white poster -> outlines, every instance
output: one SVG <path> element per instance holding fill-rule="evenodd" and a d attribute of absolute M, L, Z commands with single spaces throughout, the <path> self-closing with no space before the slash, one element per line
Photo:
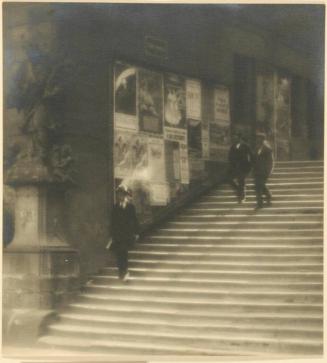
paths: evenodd
<path fill-rule="evenodd" d="M 143 136 L 138 135 L 137 133 L 124 130 L 115 130 L 114 139 L 114 170 L 115 178 L 129 179 L 134 180 L 142 180 L 147 178 L 148 158 L 148 146 L 147 139 Z"/>
<path fill-rule="evenodd" d="M 153 182 L 165 182 L 166 180 L 165 158 L 164 141 L 162 138 L 148 137 L 148 145 L 149 175 L 149 179 Z"/>
<path fill-rule="evenodd" d="M 220 120 L 218 121 L 229 123 L 230 121 L 230 112 L 229 97 L 229 93 L 228 89 L 221 87 L 217 87 L 214 91 L 214 116 L 215 120 Z"/>
<path fill-rule="evenodd" d="M 166 140 L 184 143 L 187 143 L 187 131 L 184 129 L 173 128 L 169 127 L 165 127 L 164 132 L 164 137 Z"/>
<path fill-rule="evenodd" d="M 166 183 L 151 183 L 150 188 L 150 201 L 152 206 L 164 206 L 168 204 L 169 202 L 170 196 L 170 192 L 169 185 Z"/>
<path fill-rule="evenodd" d="M 137 68 L 123 63 L 117 62 L 115 65 L 115 79 L 114 102 L 115 115 L 114 118 L 114 124 L 115 128 L 121 128 L 136 131 L 138 130 L 137 107 L 137 92 L 136 88 L 137 80 Z"/>
<path fill-rule="evenodd" d="M 180 160 L 180 180 L 182 184 L 189 184 L 189 180 L 190 178 L 189 174 L 189 170 L 188 151 L 187 144 L 181 143 L 180 144 L 179 152 Z"/>
<path fill-rule="evenodd" d="M 187 80 L 186 81 L 186 115 L 187 119 L 197 120 L 201 120 L 201 82 L 197 80 L 193 80 L 189 79 Z"/>

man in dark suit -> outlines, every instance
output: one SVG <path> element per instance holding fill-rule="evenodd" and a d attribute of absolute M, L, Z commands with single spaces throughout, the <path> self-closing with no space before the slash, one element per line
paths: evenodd
<path fill-rule="evenodd" d="M 254 156 L 254 160 L 253 171 L 255 183 L 256 198 L 257 204 L 256 209 L 259 209 L 263 207 L 263 195 L 265 195 L 268 207 L 270 206 L 272 197 L 266 183 L 271 173 L 273 166 L 273 155 L 272 150 L 270 146 L 267 141 L 264 133 L 256 133 L 256 151 Z"/>
<path fill-rule="evenodd" d="M 237 194 L 238 202 L 241 203 L 245 200 L 245 181 L 246 177 L 250 171 L 252 166 L 252 153 L 250 148 L 245 142 L 241 134 L 239 133 L 233 135 L 233 142 L 229 151 L 228 159 L 229 163 L 229 181 L 231 185 L 235 190 Z"/>
<path fill-rule="evenodd" d="M 139 225 L 134 205 L 130 201 L 131 197 L 130 192 L 127 188 L 121 186 L 116 190 L 117 201 L 113 208 L 112 219 L 112 247 L 116 255 L 119 274 L 119 278 L 125 281 L 127 281 L 129 277 L 128 266 L 128 250 L 138 238 L 139 229 Z"/>

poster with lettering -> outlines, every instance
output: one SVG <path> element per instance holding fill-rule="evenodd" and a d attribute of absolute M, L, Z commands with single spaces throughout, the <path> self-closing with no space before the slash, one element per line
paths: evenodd
<path fill-rule="evenodd" d="M 230 111 L 229 96 L 229 92 L 227 88 L 223 87 L 216 87 L 214 91 L 214 116 L 215 120 L 218 120 L 222 122 L 229 123 L 230 123 Z"/>
<path fill-rule="evenodd" d="M 169 184 L 167 183 L 151 183 L 150 186 L 150 201 L 152 206 L 164 206 L 168 204 L 170 199 L 170 191 Z"/>
<path fill-rule="evenodd" d="M 227 157 L 230 144 L 230 125 L 223 122 L 215 121 L 210 122 L 210 160 L 217 161 L 227 161 Z"/>
<path fill-rule="evenodd" d="M 143 69 L 139 69 L 139 100 L 138 104 L 139 110 L 139 127 L 140 131 L 155 133 L 162 133 L 163 127 L 163 79 L 162 75 L 156 72 L 151 71 Z"/>
<path fill-rule="evenodd" d="M 230 144 L 230 121 L 229 94 L 228 89 L 222 87 L 216 87 L 214 90 L 214 117 L 211 121 L 210 126 L 210 159 L 218 161 L 226 161 Z"/>
<path fill-rule="evenodd" d="M 134 132 L 116 129 L 114 135 L 114 173 L 116 178 L 120 178 L 132 180 L 140 180 L 148 178 L 148 147 L 147 138 Z"/>
<path fill-rule="evenodd" d="M 278 160 L 289 160 L 290 154 L 291 121 L 291 80 L 288 78 L 278 74 L 275 80 L 275 118 L 276 140 L 276 148 L 277 146 L 276 154 Z"/>
<path fill-rule="evenodd" d="M 189 164 L 188 151 L 187 144 L 183 143 L 180 143 L 179 146 L 180 167 L 180 182 L 183 184 L 189 184 L 190 178 L 189 168 Z"/>
<path fill-rule="evenodd" d="M 122 128 L 131 130 L 136 131 L 138 130 L 137 107 L 136 93 L 137 75 L 137 68 L 123 63 L 117 62 L 114 68 L 115 85 L 114 92 L 114 108 L 115 112 L 114 117 L 114 122 L 115 128 Z"/>
<path fill-rule="evenodd" d="M 205 160 L 210 160 L 210 122 L 213 118 L 214 111 L 213 102 L 213 89 L 207 86 L 203 86 L 202 91 L 203 96 L 202 101 L 202 105 L 203 113 L 202 120 L 201 124 L 202 124 L 201 136 L 202 142 L 202 158 Z"/>
<path fill-rule="evenodd" d="M 204 161 L 202 158 L 200 158 L 190 155 L 189 160 L 190 176 L 191 180 L 196 180 L 203 179 L 205 170 L 205 166 Z"/>
<path fill-rule="evenodd" d="M 273 149 L 275 144 L 274 109 L 274 75 L 272 71 L 270 72 L 266 71 L 258 74 L 257 76 L 256 83 L 256 128 L 257 130 L 265 133 L 269 142 Z"/>
<path fill-rule="evenodd" d="M 161 183 L 166 181 L 165 155 L 164 144 L 164 139 L 157 137 L 148 137 L 148 150 L 149 180 L 153 183 Z"/>
<path fill-rule="evenodd" d="M 201 120 L 201 103 L 202 99 L 201 94 L 201 83 L 199 80 L 191 79 L 187 79 L 186 82 L 186 115 L 187 119 L 200 120 Z"/>
<path fill-rule="evenodd" d="M 186 129 L 186 110 L 185 87 L 185 81 L 183 77 L 173 74 L 165 74 L 164 81 L 164 122 L 165 128 L 169 128 L 171 132 L 175 129 Z"/>

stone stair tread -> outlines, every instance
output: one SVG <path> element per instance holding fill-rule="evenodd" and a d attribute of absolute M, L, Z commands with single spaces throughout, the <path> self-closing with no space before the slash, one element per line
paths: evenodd
<path fill-rule="evenodd" d="M 186 305 L 205 304 L 209 306 L 217 306 L 217 308 L 222 305 L 227 304 L 224 302 L 220 302 L 215 299 L 203 298 L 187 298 L 171 297 L 141 296 L 124 296 L 126 295 L 116 296 L 101 294 L 83 293 L 79 296 L 83 297 L 87 297 L 99 301 L 116 301 L 139 302 L 147 302 L 174 303 Z M 258 303 L 250 302 L 242 302 L 240 303 L 234 303 L 229 305 L 255 306 L 259 305 L 278 307 L 287 307 L 292 306 L 300 308 L 303 307 L 308 307 L 308 305 L 304 303 L 286 303 L 262 302 Z M 310 307 L 322 308 L 323 305 L 319 303 L 310 303 Z"/>
<path fill-rule="evenodd" d="M 245 334 L 241 337 L 227 336 L 224 334 L 200 334 L 197 332 L 196 334 L 188 333 L 179 334 L 176 332 L 157 332 L 152 330 L 150 336 L 148 330 L 139 331 L 135 330 L 131 331 L 126 329 L 116 328 L 86 327 L 82 325 L 56 324 L 51 324 L 50 326 L 51 330 L 64 331 L 69 332 L 69 331 L 89 333 L 90 334 L 94 333 L 103 334 L 118 334 L 130 336 L 144 336 L 145 338 L 150 340 L 154 337 L 167 337 L 179 339 L 213 340 L 217 341 L 222 340 L 229 340 L 234 341 L 242 338 L 243 343 L 247 341 L 254 342 L 276 342 L 280 342 L 279 338 L 260 338 L 252 337 L 249 339 Z M 289 337 L 282 342 L 285 344 L 289 343 L 298 344 L 304 346 L 315 346 L 320 347 L 323 342 L 319 339 L 307 337 L 304 339 Z"/>
<path fill-rule="evenodd" d="M 259 275 L 265 276 L 276 275 L 281 277 L 281 278 L 289 276 L 309 276 L 316 277 L 323 276 L 323 271 L 319 272 L 306 272 L 308 271 L 300 272 L 292 272 L 258 271 L 242 271 L 242 275 L 255 276 L 261 276 Z M 235 275 L 239 275 L 240 271 L 226 270 L 195 270 L 198 274 L 211 272 L 212 273 L 216 273 L 217 275 L 227 273 L 231 275 L 231 276 Z M 153 272 L 167 271 L 172 272 L 183 272 L 187 273 L 188 271 L 184 269 L 173 269 L 169 270 L 165 269 L 161 269 L 156 267 L 156 269 L 152 269 Z M 133 267 L 129 269 L 132 271 L 147 271 L 150 269 L 142 268 L 133 268 Z M 187 264 L 192 264 L 193 261 L 188 262 L 182 261 L 180 263 Z M 169 264 L 171 261 L 166 261 L 165 263 Z M 192 269 L 188 270 L 193 273 L 194 270 Z M 99 275 L 97 276 L 105 277 L 105 275 Z M 117 270 L 113 267 L 114 271 Z M 323 265 L 320 266 L 323 268 Z M 222 264 L 218 264 L 219 266 Z"/>
<path fill-rule="evenodd" d="M 254 210 L 256 199 L 252 174 L 247 179 L 247 200 L 239 205 L 234 192 L 228 184 L 220 184 L 204 196 L 200 197 L 158 228 L 147 235 L 129 252 L 130 272 L 131 277 L 128 283 L 120 282 L 116 266 L 103 268 L 97 275 L 91 276 L 79 298 L 60 311 L 58 321 L 49 325 L 49 335 L 39 338 L 42 344 L 87 351 L 104 352 L 110 355 L 121 354 L 157 354 L 201 356 L 208 355 L 240 355 L 281 356 L 314 355 L 322 353 L 323 317 L 323 240 L 324 168 L 323 161 L 281 162 L 277 161 L 268 183 L 273 195 L 272 207 Z"/>
<path fill-rule="evenodd" d="M 194 289 L 179 287 L 172 287 L 160 286 L 156 287 L 148 286 L 124 285 L 114 285 L 108 286 L 93 283 L 87 286 L 102 289 L 107 292 L 114 291 L 129 292 L 133 291 L 146 292 L 154 292 L 159 291 L 164 293 L 173 292 L 188 293 L 201 296 L 200 293 L 213 294 L 211 295 L 219 294 L 233 296 L 239 296 L 237 295 L 246 296 L 254 296 L 259 295 L 270 296 L 268 295 L 277 296 L 315 296 L 322 297 L 324 293 L 315 291 L 309 292 L 296 292 L 292 291 L 288 292 L 268 291 L 264 292 L 260 290 L 256 291 L 243 292 L 239 292 L 231 291 L 227 289 L 217 289 L 219 288 L 212 289 L 198 288 Z"/>
<path fill-rule="evenodd" d="M 274 318 L 297 318 L 300 316 L 296 313 L 290 314 L 290 312 L 273 312 L 265 311 L 264 313 L 260 312 L 236 312 L 238 313 L 228 312 L 210 311 L 210 314 L 205 314 L 201 312 L 194 311 L 190 312 L 168 306 L 162 307 L 150 307 L 134 306 L 112 305 L 108 306 L 91 303 L 80 302 L 80 303 L 75 302 L 68 305 L 72 308 L 77 308 L 96 311 L 121 312 L 134 312 L 138 314 L 145 313 L 153 313 L 168 314 L 175 317 L 178 313 L 179 316 L 186 316 L 194 318 L 210 318 L 208 319 L 233 317 L 234 318 Z M 305 312 L 301 313 L 301 318 L 308 319 L 323 319 L 322 311 L 310 312 Z"/>
<path fill-rule="evenodd" d="M 166 282 L 175 282 L 188 283 L 186 282 L 195 283 L 199 283 L 203 284 L 207 283 L 216 284 L 226 284 L 228 287 L 228 284 L 239 286 L 246 286 L 249 288 L 258 286 L 259 287 L 263 286 L 269 288 L 273 286 L 280 287 L 285 286 L 289 286 L 288 282 L 283 281 L 277 282 L 279 283 L 266 281 L 263 283 L 252 283 L 251 286 L 248 286 L 248 282 L 240 281 L 236 281 L 232 279 L 221 280 L 205 278 L 205 279 L 178 277 L 170 278 L 166 277 L 144 276 L 136 276 L 138 277 L 131 276 L 129 280 L 136 283 L 141 282 L 151 282 L 155 283 Z M 322 286 L 322 282 L 317 282 L 312 282 L 305 283 L 301 282 L 292 282 L 293 287 L 300 286 L 304 286 L 310 288 L 310 286 Z M 97 275 L 89 280 L 92 281 L 97 278 L 104 279 L 111 279 L 117 281 L 117 283 L 121 283 L 116 276 Z"/>
<path fill-rule="evenodd" d="M 224 328 L 228 329 L 232 328 L 241 329 L 259 329 L 258 327 L 249 322 L 243 323 L 240 321 L 236 327 L 235 324 L 218 321 L 202 322 L 198 321 L 184 320 L 179 316 L 174 317 L 174 321 L 167 319 L 160 318 L 130 317 L 120 316 L 116 314 L 114 316 L 106 315 L 94 315 L 71 313 L 60 314 L 60 318 L 77 319 L 75 320 L 94 322 L 107 323 L 111 323 L 115 322 L 122 323 L 138 324 L 145 325 L 171 327 L 188 327 L 205 329 L 206 328 Z M 281 329 L 280 323 L 271 322 L 271 324 L 260 327 L 261 330 L 266 331 L 276 330 L 276 328 Z M 323 332 L 323 327 L 311 327 L 306 325 L 302 327 L 305 331 L 321 333 Z M 292 331 L 302 329 L 298 325 L 295 327 L 288 327 L 287 330 Z"/>
<path fill-rule="evenodd" d="M 311 250 L 309 249 L 318 250 L 322 250 L 323 244 L 320 246 L 307 245 L 281 244 L 266 244 L 262 245 L 258 244 L 247 244 L 246 242 L 241 244 L 209 244 L 205 243 L 201 244 L 191 243 L 183 243 L 183 245 L 176 243 L 151 243 L 143 242 L 137 247 L 154 248 L 172 248 L 177 247 L 185 249 L 190 248 L 218 248 L 216 249 L 223 248 L 229 248 L 233 249 L 244 248 L 248 248 L 265 249 L 263 248 L 272 249 L 289 249 L 291 250 L 304 249 Z M 140 252 L 140 249 L 136 250 Z"/>
<path fill-rule="evenodd" d="M 215 350 L 191 347 L 181 346 L 177 344 L 171 345 L 163 343 L 142 343 L 130 341 L 119 341 L 113 338 L 111 341 L 106 341 L 87 338 L 71 338 L 48 335 L 50 336 L 41 337 L 39 341 L 50 345 L 53 344 L 65 346 L 75 346 L 73 347 L 88 349 L 92 347 L 97 348 L 95 347 L 113 348 L 115 347 L 124 348 L 123 354 L 136 354 L 133 352 L 129 353 L 127 349 L 148 349 L 150 350 L 155 349 L 159 351 L 161 356 L 165 352 L 169 354 L 173 353 L 177 353 L 185 355 L 192 354 L 192 358 L 195 353 L 202 355 L 231 355 L 235 356 L 246 355 L 258 355 L 258 353 L 251 353 L 247 351 L 243 353 L 241 352 L 236 352 L 232 351 L 215 349 Z M 117 353 L 112 354 L 116 355 Z"/>

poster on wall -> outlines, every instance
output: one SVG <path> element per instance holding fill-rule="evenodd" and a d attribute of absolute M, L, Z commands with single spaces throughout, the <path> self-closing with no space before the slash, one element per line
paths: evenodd
<path fill-rule="evenodd" d="M 213 92 L 214 96 L 213 104 L 214 110 L 214 116 L 210 123 L 210 159 L 217 161 L 227 161 L 228 152 L 230 145 L 230 124 L 229 91 L 224 87 L 216 87 Z"/>
<path fill-rule="evenodd" d="M 205 171 L 205 167 L 204 160 L 200 158 L 196 157 L 195 157 L 191 155 L 189 159 L 190 174 L 190 178 L 193 180 L 203 179 Z"/>
<path fill-rule="evenodd" d="M 277 156 L 278 160 L 288 160 L 290 156 L 290 145 L 291 123 L 291 82 L 289 78 L 278 75 L 276 75 L 275 105 L 275 124 L 277 147 Z"/>
<path fill-rule="evenodd" d="M 148 147 L 147 138 L 134 132 L 116 129 L 114 133 L 114 172 L 116 178 L 131 179 L 136 179 L 140 180 L 147 178 L 148 158 Z"/>
<path fill-rule="evenodd" d="M 257 131 L 260 131 L 265 133 L 270 144 L 274 150 L 275 143 L 274 116 L 274 77 L 273 72 L 265 72 L 257 75 L 256 96 L 256 127 Z"/>
<path fill-rule="evenodd" d="M 164 141 L 162 138 L 148 137 L 148 152 L 149 178 L 151 182 L 158 183 L 162 183 L 166 181 L 165 162 L 165 158 Z"/>
<path fill-rule="evenodd" d="M 183 129 L 171 128 L 167 128 L 166 126 L 165 131 L 164 138 L 167 140 L 175 142 L 187 143 L 187 131 Z"/>
<path fill-rule="evenodd" d="M 151 71 L 143 69 L 139 69 L 139 101 L 138 105 L 139 107 L 139 127 L 140 131 L 155 133 L 162 133 L 163 125 L 163 80 L 162 75 L 156 72 Z"/>
<path fill-rule="evenodd" d="M 189 166 L 188 151 L 187 144 L 183 143 L 179 143 L 179 147 L 180 167 L 180 180 L 182 184 L 189 184 L 190 176 L 189 170 Z"/>
<path fill-rule="evenodd" d="M 183 78 L 177 75 L 171 74 L 165 74 L 164 81 L 164 115 L 165 127 L 172 128 L 177 128 L 186 129 L 186 111 L 185 88 L 185 82 Z"/>
<path fill-rule="evenodd" d="M 166 180 L 170 183 L 172 183 L 180 179 L 180 171 L 179 173 L 180 168 L 179 155 L 180 143 L 175 141 L 167 140 L 165 140 L 165 153 L 166 175 Z"/>
<path fill-rule="evenodd" d="M 168 183 L 151 183 L 150 186 L 150 201 L 152 206 L 164 206 L 168 204 L 170 199 L 170 191 Z"/>
<path fill-rule="evenodd" d="M 214 118 L 215 120 L 219 120 L 221 122 L 230 123 L 230 113 L 229 96 L 229 92 L 227 88 L 223 87 L 216 87 L 214 90 Z"/>
<path fill-rule="evenodd" d="M 214 110 L 213 103 L 212 89 L 205 85 L 202 90 L 203 95 L 202 106 L 203 111 L 202 124 L 201 136 L 202 142 L 202 157 L 205 161 L 210 159 L 210 121 L 213 117 Z"/>
<path fill-rule="evenodd" d="M 200 120 L 201 120 L 201 103 L 202 99 L 201 94 L 201 82 L 198 80 L 187 79 L 186 82 L 186 115 L 187 119 Z"/>
<path fill-rule="evenodd" d="M 114 97 L 114 101 L 115 117 L 114 115 L 115 128 L 121 128 L 128 129 L 136 131 L 138 130 L 137 107 L 136 95 L 137 73 L 137 68 L 123 63 L 116 63 L 114 71 L 115 77 Z"/>

